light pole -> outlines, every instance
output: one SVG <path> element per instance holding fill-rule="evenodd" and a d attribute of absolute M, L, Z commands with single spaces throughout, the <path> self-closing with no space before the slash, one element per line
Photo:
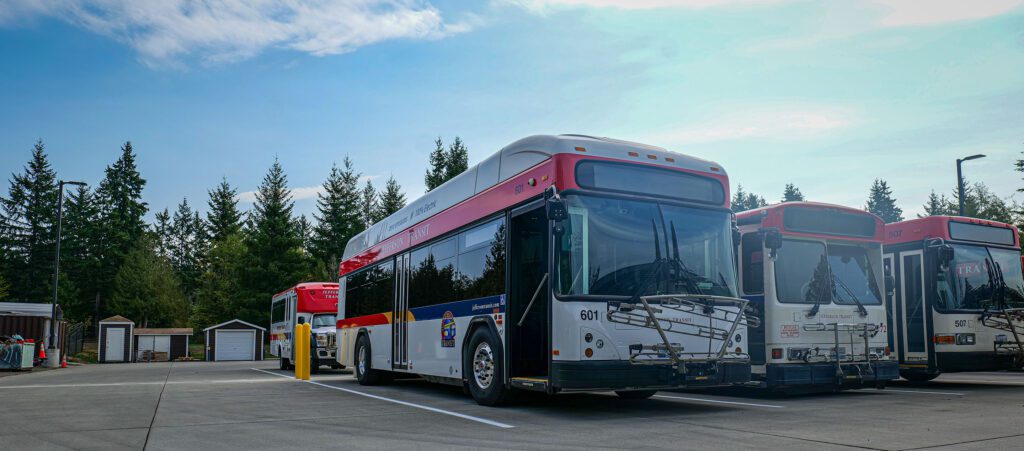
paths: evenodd
<path fill-rule="evenodd" d="M 58 293 L 59 273 L 62 219 L 62 213 L 64 190 L 64 185 L 86 186 L 85 182 L 59 180 L 58 185 L 58 210 L 56 234 L 56 245 L 54 266 L 53 291 L 52 307 L 47 354 L 47 367 L 56 368 L 60 366 L 60 360 L 59 351 L 56 345 L 55 334 Z"/>
<path fill-rule="evenodd" d="M 962 169 L 961 167 L 963 162 L 976 159 L 984 158 L 987 155 L 978 154 L 955 160 L 957 164 L 958 192 L 958 198 L 959 216 L 965 216 L 965 203 L 964 201 L 965 191 L 962 174 Z"/>

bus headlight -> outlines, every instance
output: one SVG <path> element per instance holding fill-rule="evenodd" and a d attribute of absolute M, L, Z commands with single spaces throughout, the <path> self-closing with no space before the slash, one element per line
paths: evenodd
<path fill-rule="evenodd" d="M 327 347 L 329 343 L 329 340 L 328 335 L 324 334 L 317 334 L 316 337 L 316 342 L 318 347 Z"/>
<path fill-rule="evenodd" d="M 976 342 L 976 338 L 974 333 L 961 333 L 956 335 L 956 345 L 974 345 Z"/>

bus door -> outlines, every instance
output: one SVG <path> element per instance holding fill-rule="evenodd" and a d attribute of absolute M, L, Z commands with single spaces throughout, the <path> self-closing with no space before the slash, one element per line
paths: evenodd
<path fill-rule="evenodd" d="M 548 264 L 548 223 L 543 206 L 538 207 L 536 203 L 521 208 L 512 212 L 508 237 L 508 269 L 509 273 L 507 310 L 509 353 L 505 354 L 509 360 L 509 375 L 514 378 L 544 378 L 548 375 L 549 317 L 550 290 L 547 276 Z"/>
<path fill-rule="evenodd" d="M 893 260 L 893 254 L 883 254 L 883 270 L 885 303 L 887 343 L 891 345 L 892 352 L 899 356 L 895 343 L 896 331 L 898 330 L 896 326 L 897 316 L 895 313 L 895 295 L 899 281 L 897 280 Z"/>
<path fill-rule="evenodd" d="M 902 310 L 903 318 L 901 356 L 904 361 L 909 363 L 914 362 L 927 363 L 928 358 L 927 339 L 927 311 L 925 297 L 923 254 L 922 250 L 900 253 L 901 263 L 901 279 L 899 283 L 901 288 Z"/>
<path fill-rule="evenodd" d="M 406 253 L 396 258 L 395 269 L 395 286 L 394 307 L 392 313 L 392 368 L 406 370 L 408 366 L 408 298 L 410 255 Z"/>

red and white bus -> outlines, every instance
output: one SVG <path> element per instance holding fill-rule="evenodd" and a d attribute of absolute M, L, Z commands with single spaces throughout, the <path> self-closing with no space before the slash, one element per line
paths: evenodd
<path fill-rule="evenodd" d="M 310 369 L 313 373 L 317 372 L 320 366 L 328 366 L 340 368 L 336 360 L 336 315 L 338 311 L 338 283 L 301 283 L 272 297 L 270 335 L 270 354 L 280 357 L 280 368 L 284 370 L 292 368 L 294 363 L 293 337 L 296 324 L 300 318 L 311 325 L 311 362 Z"/>
<path fill-rule="evenodd" d="M 612 390 L 627 398 L 649 398 L 656 389 L 748 382 L 751 373 L 746 351 L 745 300 L 736 297 L 732 222 L 726 173 L 718 164 L 637 143 L 575 135 L 529 137 L 515 142 L 358 235 L 347 244 L 340 270 L 342 293 L 338 311 L 339 363 L 353 365 L 360 384 L 373 384 L 400 374 L 414 374 L 436 382 L 465 386 L 480 404 L 495 405 L 506 399 L 512 388 L 552 393 L 577 390 Z"/>
<path fill-rule="evenodd" d="M 897 363 L 887 343 L 887 314 L 883 301 L 882 246 L 885 226 L 880 218 L 865 211 L 836 205 L 808 202 L 788 202 L 739 213 L 737 219 L 741 234 L 739 268 L 742 292 L 760 318 L 760 325 L 749 329 L 749 345 L 754 379 L 765 387 L 778 389 L 883 387 L 888 381 L 899 378 Z"/>
<path fill-rule="evenodd" d="M 895 282 L 891 289 L 890 342 L 899 353 L 901 376 L 913 381 L 928 381 L 945 372 L 980 371 L 1021 368 L 1024 362 L 1024 275 L 1022 275 L 1020 241 L 1017 229 L 1009 224 L 965 217 L 931 216 L 886 225 L 885 268 Z"/>

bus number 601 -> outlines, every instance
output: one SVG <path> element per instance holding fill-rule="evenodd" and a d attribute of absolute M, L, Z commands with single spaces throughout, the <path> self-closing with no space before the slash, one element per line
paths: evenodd
<path fill-rule="evenodd" d="M 588 321 L 593 321 L 598 319 L 598 310 L 581 310 L 580 316 L 581 320 Z"/>

